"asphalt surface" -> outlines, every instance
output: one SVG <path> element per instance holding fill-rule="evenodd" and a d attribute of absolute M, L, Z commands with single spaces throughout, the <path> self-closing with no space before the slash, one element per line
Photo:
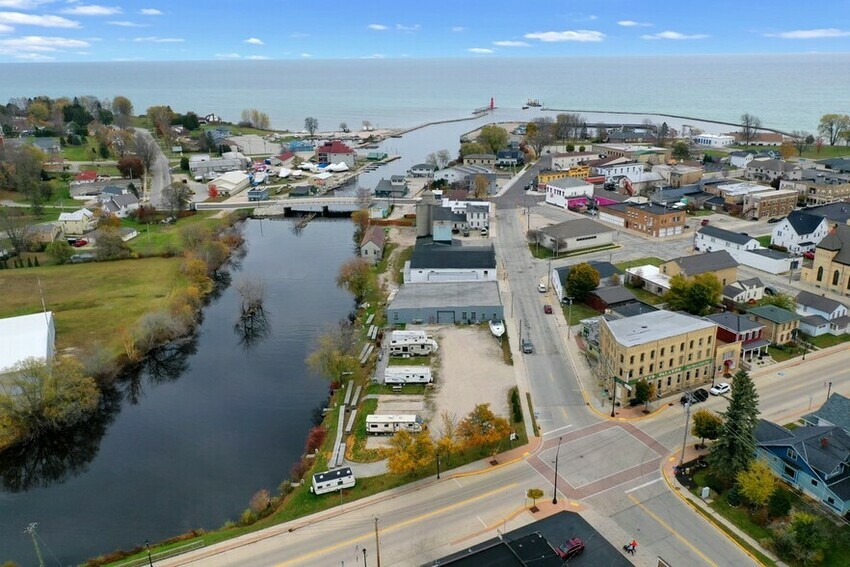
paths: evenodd
<path fill-rule="evenodd" d="M 140 132 L 151 140 L 156 146 L 158 151 L 158 155 L 149 172 L 150 177 L 148 189 L 148 199 L 151 205 L 155 207 L 159 207 L 162 201 L 162 190 L 172 182 L 169 162 L 159 145 L 148 130 L 136 128 L 135 131 Z"/>

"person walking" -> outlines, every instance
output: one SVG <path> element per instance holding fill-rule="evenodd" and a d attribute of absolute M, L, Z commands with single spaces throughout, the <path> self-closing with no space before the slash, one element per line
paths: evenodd
<path fill-rule="evenodd" d="M 638 543 L 634 539 L 630 542 L 629 547 L 629 551 L 633 556 L 636 552 L 636 549 L 638 545 Z"/>

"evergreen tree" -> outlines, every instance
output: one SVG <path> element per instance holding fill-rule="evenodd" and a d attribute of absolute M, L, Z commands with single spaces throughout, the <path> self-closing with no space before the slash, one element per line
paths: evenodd
<path fill-rule="evenodd" d="M 35 257 L 34 258 L 34 267 L 40 267 L 39 261 L 37 256 Z"/>
<path fill-rule="evenodd" d="M 747 469 L 754 458 L 756 445 L 754 432 L 759 420 L 758 403 L 758 394 L 748 373 L 742 369 L 736 373 L 733 380 L 730 401 L 727 410 L 723 413 L 724 423 L 718 438 L 712 446 L 709 456 L 709 463 L 718 479 L 727 484 L 731 484 L 740 472 Z"/>
<path fill-rule="evenodd" d="M 27 260 L 27 267 L 29 268 L 33 268 L 32 259 L 28 257 Z"/>

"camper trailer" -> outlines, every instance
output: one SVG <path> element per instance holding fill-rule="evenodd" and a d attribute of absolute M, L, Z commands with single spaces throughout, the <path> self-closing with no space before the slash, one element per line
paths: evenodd
<path fill-rule="evenodd" d="M 420 416 L 416 415 L 387 415 L 374 414 L 366 416 L 366 430 L 367 434 L 380 435 L 391 435 L 398 431 L 403 430 L 413 433 L 417 433 L 424 430 L 425 426 Z"/>
<path fill-rule="evenodd" d="M 422 331 L 393 331 L 390 336 L 389 347 L 389 355 L 398 357 L 423 356 L 430 355 L 438 350 L 437 344 L 433 337 Z"/>
<path fill-rule="evenodd" d="M 424 384 L 431 383 L 433 379 L 430 368 L 426 366 L 388 366 L 386 369 L 384 379 L 385 384 Z"/>
<path fill-rule="evenodd" d="M 328 471 L 312 475 L 312 485 L 310 491 L 315 494 L 319 495 L 331 492 L 340 491 L 344 489 L 353 487 L 355 484 L 355 479 L 352 470 L 348 467 Z"/>

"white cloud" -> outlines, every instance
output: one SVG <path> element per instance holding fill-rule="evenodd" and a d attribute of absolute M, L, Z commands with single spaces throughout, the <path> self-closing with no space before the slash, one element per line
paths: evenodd
<path fill-rule="evenodd" d="M 157 9 L 150 8 L 140 9 L 140 14 L 148 16 L 156 16 L 163 15 L 163 12 Z"/>
<path fill-rule="evenodd" d="M 270 58 L 269 57 L 261 55 L 252 55 L 244 57 L 247 60 L 267 60 Z"/>
<path fill-rule="evenodd" d="M 639 22 L 631 20 L 621 20 L 616 23 L 620 26 L 627 27 L 651 27 L 653 24 L 646 22 Z"/>
<path fill-rule="evenodd" d="M 525 39 L 536 39 L 543 42 L 564 42 L 568 41 L 583 42 L 600 42 L 606 37 L 604 33 L 592 30 L 567 30 L 561 31 L 538 32 L 525 34 Z"/>
<path fill-rule="evenodd" d="M 125 27 L 148 27 L 148 24 L 142 24 L 129 21 L 108 21 L 107 24 L 116 26 Z"/>
<path fill-rule="evenodd" d="M 641 36 L 642 39 L 649 40 L 665 39 L 666 40 L 688 40 L 703 39 L 710 36 L 706 34 L 694 34 L 688 35 L 673 31 L 665 31 L 655 34 L 646 34 Z"/>
<path fill-rule="evenodd" d="M 361 57 L 361 59 L 383 59 L 385 55 L 378 53 Z"/>
<path fill-rule="evenodd" d="M 490 54 L 494 53 L 494 49 L 484 48 L 470 48 L 466 50 L 471 53 L 480 54 Z"/>
<path fill-rule="evenodd" d="M 836 28 L 824 28 L 820 29 L 798 30 L 774 33 L 763 34 L 768 37 L 775 37 L 785 39 L 815 39 L 832 38 L 850 36 L 850 31 L 841 30 Z"/>
<path fill-rule="evenodd" d="M 462 26 L 455 26 L 451 28 L 451 31 L 454 32 L 459 33 L 457 32 L 462 32 L 466 31 L 467 28 L 466 28 Z"/>
<path fill-rule="evenodd" d="M 308 58 L 312 57 L 312 54 L 308 53 L 301 53 L 300 56 L 304 58 Z"/>
<path fill-rule="evenodd" d="M 309 37 L 309 33 L 299 32 L 294 32 L 289 35 L 290 38 L 295 39 L 299 39 Z"/>
<path fill-rule="evenodd" d="M 50 15 L 36 15 L 13 12 L 0 12 L 0 24 L 21 25 L 28 25 L 46 27 L 71 28 L 78 28 L 80 23 L 63 17 Z"/>
<path fill-rule="evenodd" d="M 528 47 L 531 45 L 526 42 L 522 41 L 513 41 L 507 40 L 505 41 L 494 41 L 492 44 L 501 47 Z"/>
<path fill-rule="evenodd" d="M 50 61 L 55 60 L 55 57 L 38 53 L 21 53 L 13 55 L 15 58 L 23 60 L 32 61 Z"/>
<path fill-rule="evenodd" d="M 14 27 L 3 24 L 0 24 L 0 33 L 10 33 L 14 31 Z"/>
<path fill-rule="evenodd" d="M 372 30 L 380 31 L 387 30 L 388 26 L 381 24 L 369 24 L 367 27 Z"/>
<path fill-rule="evenodd" d="M 26 36 L 22 37 L 14 38 L 0 40 L 0 54 L 8 54 L 16 56 L 20 53 L 26 53 L 37 52 L 41 53 L 58 51 L 64 49 L 78 49 L 91 47 L 88 42 L 81 40 L 58 37 L 32 36 Z"/>
<path fill-rule="evenodd" d="M 51 2 L 53 0 L 0 0 L 0 7 L 24 10 L 32 9 L 44 4 Z"/>
<path fill-rule="evenodd" d="M 418 31 L 421 27 L 418 23 L 411 26 L 408 26 L 400 24 L 396 24 L 395 29 L 399 31 L 412 33 Z"/>
<path fill-rule="evenodd" d="M 184 42 L 185 40 L 181 38 L 164 38 L 156 36 L 148 36 L 146 37 L 137 37 L 132 40 L 135 42 L 160 43 L 175 43 Z"/>
<path fill-rule="evenodd" d="M 216 59 L 217 58 L 228 59 L 236 59 L 241 58 L 241 55 L 237 53 L 233 52 L 234 53 L 219 53 L 215 54 Z"/>
<path fill-rule="evenodd" d="M 252 37 L 247 39 L 243 42 L 250 44 L 255 45 L 264 45 L 264 43 L 261 39 Z"/>
<path fill-rule="evenodd" d="M 120 7 L 111 7 L 99 5 L 77 5 L 63 10 L 61 12 L 65 14 L 87 16 L 103 16 L 120 14 L 122 11 Z"/>

